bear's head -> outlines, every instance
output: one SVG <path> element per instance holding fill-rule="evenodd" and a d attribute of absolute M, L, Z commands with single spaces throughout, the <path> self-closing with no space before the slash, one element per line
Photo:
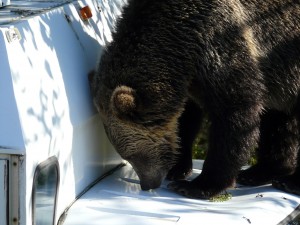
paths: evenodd
<path fill-rule="evenodd" d="M 123 159 L 127 160 L 132 165 L 140 180 L 140 185 L 143 190 L 147 190 L 156 188 L 160 186 L 162 181 L 175 163 L 178 157 L 178 152 L 177 121 L 180 113 L 174 112 L 171 116 L 167 115 L 163 120 L 161 116 L 157 116 L 152 112 L 159 111 L 157 108 L 151 111 L 147 111 L 143 103 L 143 99 L 137 90 L 125 85 L 118 86 L 114 88 L 108 88 L 102 83 L 98 83 L 96 94 L 94 94 L 94 102 L 101 116 L 107 135 L 109 139 Z"/>

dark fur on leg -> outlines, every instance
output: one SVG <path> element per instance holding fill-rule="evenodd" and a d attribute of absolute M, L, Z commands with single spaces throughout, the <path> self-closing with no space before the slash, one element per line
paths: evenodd
<path fill-rule="evenodd" d="M 297 120 L 294 116 L 278 111 L 271 110 L 263 114 L 260 129 L 260 139 L 257 154 L 257 164 L 246 170 L 240 172 L 238 179 L 238 183 L 245 185 L 263 185 L 272 182 L 273 179 L 293 173 L 296 167 L 296 160 L 299 143 L 299 136 Z"/>
<path fill-rule="evenodd" d="M 202 112 L 198 106 L 194 103 L 192 101 L 188 101 L 185 106 L 185 110 L 182 115 L 179 119 L 179 129 L 180 147 L 179 149 L 181 153 L 177 163 L 169 172 L 167 176 L 167 179 L 175 181 L 175 180 L 179 180 L 184 179 L 189 176 L 192 172 L 192 146 L 195 139 L 199 131 L 201 125 L 202 117 Z"/>
<path fill-rule="evenodd" d="M 290 175 L 277 178 L 272 181 L 272 186 L 276 188 L 284 191 L 290 193 L 300 195 L 300 134 L 299 136 L 300 130 L 300 98 L 298 98 L 297 106 L 295 111 L 296 111 L 298 122 L 298 126 L 297 145 L 297 152 L 296 150 L 297 158 L 297 165 L 294 173 Z"/>

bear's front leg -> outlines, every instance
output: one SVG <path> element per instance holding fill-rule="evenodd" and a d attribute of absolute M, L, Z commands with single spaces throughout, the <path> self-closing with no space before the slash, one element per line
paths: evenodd
<path fill-rule="evenodd" d="M 206 178 L 200 175 L 198 177 L 191 181 L 183 180 L 172 182 L 168 185 L 168 189 L 169 188 L 177 193 L 190 198 L 203 199 L 208 199 L 219 194 L 224 190 L 229 187 L 233 186 L 235 184 L 235 180 L 233 179 L 229 179 L 228 177 L 223 179 L 221 177 L 219 180 L 215 179 L 216 177 L 215 178 L 206 180 Z M 215 174 L 215 172 L 212 173 Z"/>
<path fill-rule="evenodd" d="M 169 172 L 166 178 L 173 181 L 184 179 L 188 177 L 192 172 L 192 149 L 193 143 L 198 133 L 201 126 L 202 118 L 202 110 L 193 102 L 190 99 L 186 104 L 183 113 L 179 119 L 178 136 L 179 136 L 180 144 L 179 150 L 180 154 L 177 162 Z"/>
<path fill-rule="evenodd" d="M 195 198 L 207 199 L 220 193 L 234 184 L 239 170 L 245 163 L 249 157 L 249 148 L 255 145 L 258 138 L 259 128 L 259 124 L 260 106 L 253 106 L 249 107 L 245 104 L 246 108 L 242 108 L 238 111 L 228 113 L 229 110 L 221 115 L 211 115 L 211 126 L 209 140 L 209 147 L 207 157 L 204 163 L 202 172 L 198 177 L 191 181 L 178 181 L 170 183 L 168 187 L 178 193 L 188 197 Z"/>
<path fill-rule="evenodd" d="M 191 181 L 183 180 L 173 182 L 168 185 L 168 188 L 180 194 L 190 198 L 204 199 L 208 199 L 219 194 L 226 189 L 233 186 L 235 183 L 235 179 L 238 169 L 234 169 L 238 166 L 234 165 L 226 165 L 225 161 L 217 163 L 217 161 L 212 162 L 212 161 L 206 159 L 204 164 L 203 171 L 198 177 Z"/>

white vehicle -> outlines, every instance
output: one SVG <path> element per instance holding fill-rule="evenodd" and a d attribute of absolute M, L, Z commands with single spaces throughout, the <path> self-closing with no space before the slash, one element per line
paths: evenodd
<path fill-rule="evenodd" d="M 166 188 L 167 180 L 160 188 L 150 191 L 141 191 L 138 179 L 132 168 L 121 159 L 110 144 L 103 129 L 101 121 L 92 103 L 88 82 L 88 73 L 95 67 L 102 50 L 112 40 L 111 31 L 117 18 L 121 15 L 126 0 L 86 0 L 62 1 L 48 0 L 42 1 L 0 0 L 0 220 L 0 225 L 45 225 L 140 224 L 183 224 L 187 225 L 198 224 L 231 224 L 287 224 L 294 225 L 299 224 L 300 197 L 278 191 L 268 185 L 257 187 L 240 187 L 227 191 L 233 195 L 230 200 L 223 202 L 216 202 L 188 199 L 171 192 Z M 195 161 L 194 175 L 201 172 L 201 161 Z"/>

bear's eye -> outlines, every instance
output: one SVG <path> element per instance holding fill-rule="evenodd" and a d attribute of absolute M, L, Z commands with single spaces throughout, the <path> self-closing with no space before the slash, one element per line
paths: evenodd
<path fill-rule="evenodd" d="M 132 156 L 126 156 L 128 157 L 124 157 L 124 159 L 130 162 L 133 161 L 134 157 Z"/>
<path fill-rule="evenodd" d="M 155 120 L 147 121 L 143 121 L 142 124 L 146 126 L 153 126 L 160 125 L 164 124 L 165 120 L 161 119 L 157 119 Z"/>
<path fill-rule="evenodd" d="M 104 107 L 102 102 L 99 102 L 99 110 L 102 111 L 104 110 Z"/>
<path fill-rule="evenodd" d="M 136 160 L 140 157 L 136 154 L 132 154 L 128 156 L 125 157 L 127 158 L 123 157 L 128 161 L 132 161 L 131 162 Z"/>

